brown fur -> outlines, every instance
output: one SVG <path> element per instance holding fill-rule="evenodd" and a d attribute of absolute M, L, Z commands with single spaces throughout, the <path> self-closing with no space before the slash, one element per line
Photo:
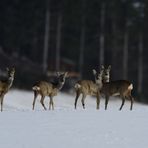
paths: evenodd
<path fill-rule="evenodd" d="M 13 68 L 11 69 L 7 68 L 8 77 L 7 80 L 4 81 L 0 81 L 0 97 L 1 107 L 1 111 L 3 111 L 3 102 L 5 94 L 8 92 L 12 84 L 14 79 L 15 69 Z"/>
<path fill-rule="evenodd" d="M 59 91 L 63 86 L 65 82 L 65 77 L 67 76 L 67 72 L 63 74 L 58 74 L 58 78 L 60 78 L 58 84 L 56 85 L 49 82 L 49 83 L 45 81 L 40 81 L 35 84 L 32 88 L 34 92 L 34 96 L 33 105 L 32 109 L 34 110 L 36 99 L 39 94 L 41 97 L 41 98 L 40 102 L 44 109 L 46 110 L 46 108 L 44 104 L 44 102 L 45 96 L 49 96 L 50 100 L 49 105 L 49 109 L 51 109 L 51 105 L 53 110 L 54 108 L 54 106 L 53 97 L 56 96 Z"/>
<path fill-rule="evenodd" d="M 105 96 L 105 110 L 107 109 L 108 101 L 110 96 L 118 96 L 122 98 L 122 103 L 119 109 L 120 110 L 121 110 L 124 104 L 126 98 L 130 100 L 131 101 L 131 105 L 130 110 L 132 110 L 133 104 L 134 99 L 133 98 L 131 94 L 131 92 L 133 88 L 132 86 L 131 88 L 132 84 L 132 83 L 126 80 L 118 80 L 116 81 L 112 81 L 107 83 L 103 83 L 103 86 L 101 90 L 101 94 L 104 94 Z"/>
<path fill-rule="evenodd" d="M 97 105 L 96 104 L 96 109 L 99 109 L 100 99 L 100 85 L 99 85 L 94 82 L 90 80 L 81 80 L 79 81 L 75 84 L 76 96 L 74 105 L 76 110 L 77 104 L 78 99 L 81 93 L 82 95 L 82 100 L 81 100 L 83 108 L 85 109 L 85 99 L 87 95 L 95 96 L 96 97 L 96 101 Z M 95 79 L 97 82 L 99 78 L 100 79 L 101 79 L 100 81 L 102 81 L 102 77 L 102 72 L 100 72 L 100 76 L 99 74 L 98 76 L 95 70 L 93 70 L 94 75 L 96 76 Z"/>
<path fill-rule="evenodd" d="M 119 109 L 120 110 L 121 110 L 124 104 L 125 100 L 125 99 L 129 99 L 131 102 L 130 110 L 132 110 L 134 99 L 131 94 L 131 92 L 133 88 L 133 84 L 130 82 L 126 80 L 122 80 L 112 81 L 110 83 L 110 73 L 111 67 L 109 64 L 108 68 L 104 68 L 104 66 L 101 66 L 101 70 L 103 74 L 102 75 L 102 81 L 99 80 L 101 79 L 96 79 L 97 75 L 95 74 L 97 73 L 94 69 L 94 73 L 96 84 L 97 84 L 103 87 L 100 89 L 100 93 L 104 95 L 105 97 L 105 109 L 106 111 L 107 107 L 110 95 L 111 96 L 118 96 L 122 98 L 122 103 Z M 99 73 L 98 75 L 100 75 Z"/>

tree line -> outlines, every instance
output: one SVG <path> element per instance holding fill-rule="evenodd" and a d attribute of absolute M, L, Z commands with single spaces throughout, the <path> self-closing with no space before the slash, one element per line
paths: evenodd
<path fill-rule="evenodd" d="M 21 87 L 21 80 L 28 86 L 35 80 L 43 77 L 47 71 L 58 71 L 63 70 L 72 71 L 80 73 L 80 77 L 83 78 L 92 79 L 92 69 L 99 69 L 100 65 L 112 65 L 111 76 L 111 80 L 124 79 L 128 79 L 133 82 L 135 96 L 137 96 L 137 100 L 147 102 L 146 97 L 148 93 L 146 89 L 148 84 L 147 73 L 148 70 L 147 65 L 148 62 L 147 57 L 148 52 L 147 49 L 148 44 L 147 41 L 148 9 L 148 2 L 143 0 L 94 0 L 41 0 L 27 0 L 23 1 L 19 0 L 14 0 L 10 1 L 6 0 L 0 2 L 0 66 L 3 67 L 11 65 L 15 65 L 18 70 L 18 79 L 15 86 Z M 64 67 L 65 62 L 68 66 Z M 26 78 L 23 77 L 25 73 Z"/>

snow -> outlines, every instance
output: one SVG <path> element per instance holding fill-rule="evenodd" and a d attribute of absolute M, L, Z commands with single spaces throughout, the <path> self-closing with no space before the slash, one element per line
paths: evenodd
<path fill-rule="evenodd" d="M 44 111 L 38 99 L 36 103 L 35 109 L 33 112 L 32 110 L 33 92 L 29 92 L 20 90 L 10 90 L 6 95 L 4 101 L 4 111 L 0 113 L 0 148 L 48 148 L 114 148 L 148 148 L 148 106 L 136 103 L 134 104 L 132 112 L 129 110 L 130 106 L 128 100 L 123 107 L 122 111 L 118 110 L 121 104 L 121 100 L 117 101 L 119 99 L 112 98 L 109 102 L 108 109 L 106 112 L 104 109 L 104 99 L 101 99 L 100 110 L 96 110 L 96 106 L 95 99 L 91 97 L 86 97 L 86 110 L 82 109 L 81 100 L 78 100 L 78 107 L 76 111 L 74 108 L 74 104 L 75 96 L 62 93 L 59 93 L 54 99 L 55 106 L 55 110 L 50 110 Z M 45 98 L 45 103 L 48 107 L 48 98 Z"/>

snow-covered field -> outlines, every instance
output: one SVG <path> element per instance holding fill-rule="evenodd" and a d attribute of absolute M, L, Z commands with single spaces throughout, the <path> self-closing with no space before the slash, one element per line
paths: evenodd
<path fill-rule="evenodd" d="M 106 112 L 104 109 L 104 99 L 101 99 L 100 110 L 95 110 L 96 106 L 95 99 L 90 97 L 86 97 L 86 108 L 84 111 L 81 106 L 81 102 L 79 99 L 78 105 L 78 109 L 74 111 L 74 101 L 75 97 L 73 96 L 61 93 L 54 98 L 55 106 L 55 111 L 44 111 L 39 102 L 39 97 L 36 103 L 35 109 L 36 110 L 32 111 L 32 107 L 33 93 L 24 91 L 12 90 L 5 96 L 4 103 L 4 111 L 0 115 L 0 148 L 148 148 L 148 106 L 140 104 L 135 103 L 133 107 L 133 111 L 129 110 L 130 106 L 129 102 L 125 102 L 125 104 L 122 111 L 118 111 L 122 101 L 109 101 L 108 109 Z M 47 97 L 45 103 L 48 107 L 48 99 Z M 116 100 L 115 98 L 111 98 L 111 100 Z"/>

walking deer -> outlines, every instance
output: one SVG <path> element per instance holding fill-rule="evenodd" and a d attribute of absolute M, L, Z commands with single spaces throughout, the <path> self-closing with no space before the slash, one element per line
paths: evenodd
<path fill-rule="evenodd" d="M 44 109 L 46 110 L 46 108 L 44 104 L 45 95 L 46 97 L 47 95 L 50 99 L 49 104 L 49 110 L 51 109 L 51 105 L 53 110 L 54 110 L 54 106 L 53 97 L 57 95 L 58 91 L 61 90 L 65 82 L 65 78 L 67 77 L 68 72 L 63 73 L 59 73 L 58 71 L 57 76 L 58 81 L 57 84 L 49 82 L 44 81 L 40 81 L 35 84 L 32 88 L 34 92 L 34 96 L 33 105 L 32 109 L 34 110 L 36 99 L 39 94 L 41 97 L 41 98 L 40 102 Z"/>
<path fill-rule="evenodd" d="M 121 110 L 125 102 L 125 99 L 129 99 L 131 101 L 130 110 L 132 110 L 134 99 L 131 94 L 131 92 L 133 89 L 133 84 L 130 82 L 126 80 L 115 80 L 117 81 L 106 82 L 99 81 L 99 84 L 97 80 L 96 83 L 98 83 L 99 86 L 101 82 L 102 82 L 102 87 L 100 91 L 102 95 L 103 94 L 105 97 L 105 110 L 107 110 L 107 107 L 110 95 L 111 96 L 118 96 L 122 98 L 122 103 L 119 109 L 120 110 Z"/>
<path fill-rule="evenodd" d="M 96 109 L 99 109 L 100 99 L 100 91 L 99 91 L 101 86 L 100 86 L 94 82 L 90 80 L 81 80 L 77 82 L 74 87 L 75 87 L 76 94 L 75 103 L 74 102 L 75 110 L 77 106 L 77 102 L 80 95 L 82 94 L 82 98 L 81 101 L 83 108 L 84 110 L 85 108 L 85 99 L 87 95 L 96 96 L 96 100 L 97 106 L 96 104 Z M 97 81 L 102 81 L 102 73 L 103 75 L 102 71 L 103 72 L 101 69 L 100 74 L 97 74 L 95 78 L 96 81 L 99 82 Z"/>
<path fill-rule="evenodd" d="M 3 81 L 0 81 L 0 95 L 1 109 L 1 113 L 3 110 L 3 103 L 5 94 L 8 92 L 13 83 L 15 71 L 15 68 L 7 68 L 6 71 L 7 69 L 7 73 L 8 77 L 7 80 Z"/>

